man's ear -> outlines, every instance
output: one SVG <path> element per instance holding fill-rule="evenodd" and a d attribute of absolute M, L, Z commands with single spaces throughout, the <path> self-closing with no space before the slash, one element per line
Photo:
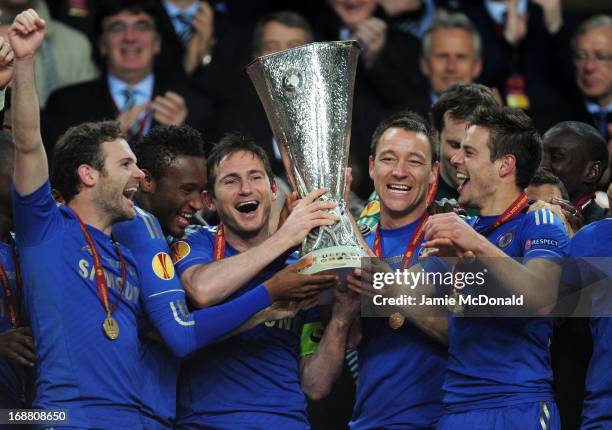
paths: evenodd
<path fill-rule="evenodd" d="M 155 192 L 156 188 L 156 181 L 152 176 L 150 172 L 146 169 L 141 169 L 145 175 L 143 179 L 141 179 L 140 184 L 140 188 L 143 192 L 147 194 Z"/>
<path fill-rule="evenodd" d="M 271 182 L 272 197 L 272 201 L 276 201 L 278 196 L 278 186 L 275 179 L 273 178 Z"/>
<path fill-rule="evenodd" d="M 429 185 L 433 184 L 438 180 L 439 172 L 440 166 L 439 168 L 440 163 L 436 160 L 432 165 L 432 167 L 429 176 L 429 182 L 428 180 Z"/>
<path fill-rule="evenodd" d="M 516 158 L 513 154 L 509 154 L 501 157 L 501 163 L 499 169 L 499 173 L 500 177 L 504 178 L 513 173 L 516 177 Z"/>
<path fill-rule="evenodd" d="M 77 174 L 79 178 L 82 185 L 87 188 L 90 188 L 96 185 L 100 176 L 100 172 L 89 165 L 85 164 L 81 164 L 77 169 Z"/>
<path fill-rule="evenodd" d="M 208 210 L 212 212 L 216 212 L 217 211 L 216 204 L 214 200 L 214 197 L 206 190 L 202 192 L 203 199 L 206 206 Z"/>
<path fill-rule="evenodd" d="M 600 179 L 603 173 L 602 165 L 600 161 L 589 161 L 587 164 L 584 180 L 585 183 L 590 184 L 597 183 Z"/>

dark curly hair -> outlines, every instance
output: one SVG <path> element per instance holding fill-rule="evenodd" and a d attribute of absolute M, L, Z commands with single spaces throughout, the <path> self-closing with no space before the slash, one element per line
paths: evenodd
<path fill-rule="evenodd" d="M 51 182 L 67 203 L 71 201 L 80 191 L 80 181 L 77 170 L 80 165 L 86 164 L 99 171 L 104 171 L 104 156 L 100 148 L 103 143 L 126 137 L 119 128 L 119 124 L 115 121 L 105 121 L 101 122 L 89 122 L 69 128 L 59 139 L 54 151 Z"/>
<path fill-rule="evenodd" d="M 153 178 L 158 180 L 164 176 L 167 170 L 178 156 L 192 156 L 202 158 L 204 161 L 205 156 L 204 149 L 204 142 L 199 131 L 187 125 L 172 125 L 166 126 L 158 125 L 151 129 L 134 147 L 134 152 L 137 158 L 137 163 L 140 168 L 146 169 Z"/>

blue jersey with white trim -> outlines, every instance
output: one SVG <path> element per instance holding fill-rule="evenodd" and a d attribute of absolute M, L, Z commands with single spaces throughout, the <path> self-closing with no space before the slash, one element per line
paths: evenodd
<path fill-rule="evenodd" d="M 266 322 L 237 335 L 205 348 L 183 363 L 179 384 L 178 429 L 212 428 L 217 429 L 248 429 L 263 428 L 304 429 L 309 427 L 306 411 L 306 401 L 300 386 L 299 371 L 301 326 L 315 318 L 311 313 L 299 313 L 296 318 Z M 212 262 L 216 228 L 206 227 L 196 227 L 187 229 L 186 236 L 172 245 L 174 262 L 179 275 L 195 264 L 207 264 Z M 230 299 L 240 296 L 264 282 L 285 266 L 295 261 L 294 253 L 287 262 L 274 262 L 238 290 Z M 239 252 L 228 243 L 225 252 L 225 259 L 235 255 Z"/>
<path fill-rule="evenodd" d="M 593 342 L 593 352 L 587 373 L 586 382 L 586 395 L 583 408 L 581 430 L 594 430 L 612 427 L 612 375 L 610 371 L 612 352 L 612 320 L 609 316 L 612 303 L 612 249 L 610 245 L 612 241 L 612 218 L 607 218 L 600 221 L 589 224 L 579 231 L 571 240 L 569 255 L 571 260 L 576 263 L 577 277 L 581 287 L 590 293 L 592 298 L 592 306 L 595 316 L 590 319 L 590 325 Z"/>
<path fill-rule="evenodd" d="M 443 411 L 442 402 L 442 387 L 447 357 L 446 346 L 424 333 L 409 321 L 405 321 L 402 327 L 396 330 L 390 328 L 388 318 L 362 318 L 362 340 L 358 348 L 360 373 L 357 381 L 356 400 L 350 425 L 350 429 L 415 429 L 434 428 Z M 412 238 L 420 219 L 405 226 L 395 229 L 381 229 L 381 245 L 384 257 L 403 257 L 408 241 Z M 365 237 L 367 244 L 372 248 L 375 235 L 375 230 Z M 421 245 L 415 251 L 411 264 L 417 264 Z"/>
<path fill-rule="evenodd" d="M 74 427 L 112 429 L 141 429 L 139 392 L 140 376 L 140 345 L 137 327 L 142 314 L 140 306 L 140 285 L 133 258 L 128 249 L 121 248 L 126 264 L 127 282 L 122 290 L 121 271 L 116 249 L 109 236 L 91 226 L 87 228 L 100 254 L 108 285 L 110 304 L 117 303 L 117 310 L 112 314 L 119 326 L 119 338 L 110 341 L 104 334 L 102 326 L 106 313 L 98 295 L 91 252 L 77 221 L 72 212 L 65 206 L 57 206 L 52 197 L 49 181 L 31 194 L 21 197 L 13 187 L 13 205 L 16 236 L 24 284 L 26 309 L 30 317 L 30 324 L 36 343 L 37 368 L 36 391 L 33 407 L 44 409 L 69 409 L 70 425 Z"/>
<path fill-rule="evenodd" d="M 552 332 L 552 318 L 503 318 L 459 317 L 452 315 L 449 319 L 449 357 L 444 387 L 444 405 L 452 412 L 504 406 L 538 400 L 552 400 L 552 374 L 549 349 Z M 488 233 L 486 238 L 510 257 L 519 258 L 523 264 L 534 258 L 542 258 L 560 263 L 566 254 L 568 239 L 561 221 L 549 209 L 541 209 L 527 213 L 522 213 Z M 478 232 L 482 232 L 495 222 L 498 216 L 486 216 L 467 220 Z M 481 294 L 483 286 L 465 287 L 464 294 Z"/>
<path fill-rule="evenodd" d="M 27 373 L 25 368 L 14 360 L 6 357 L 0 357 L 0 409 L 12 409 L 25 407 L 24 401 L 26 378 Z M 13 243 L 8 243 L 0 242 L 0 263 L 7 275 L 13 298 L 16 298 L 16 279 L 15 262 L 13 258 Z M 13 328 L 9 319 L 7 303 L 5 297 L 4 288 L 0 289 L 0 333 Z M 21 318 L 25 323 L 25 317 L 22 309 L 20 309 Z"/>

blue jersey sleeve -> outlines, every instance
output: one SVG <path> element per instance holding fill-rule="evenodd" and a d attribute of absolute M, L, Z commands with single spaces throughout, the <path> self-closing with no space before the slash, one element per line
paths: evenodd
<path fill-rule="evenodd" d="M 523 221 L 521 232 L 521 242 L 523 258 L 524 263 L 533 258 L 543 258 L 552 260 L 560 264 L 563 258 L 567 255 L 569 240 L 561 220 L 548 209 L 543 208 L 527 213 Z"/>
<path fill-rule="evenodd" d="M 32 246 L 46 241 L 62 230 L 56 227 L 63 222 L 61 214 L 51 194 L 51 188 L 48 180 L 43 185 L 29 195 L 21 196 L 17 191 L 13 185 L 11 189 L 13 204 L 13 211 L 16 236 L 16 240 L 20 245 L 27 246 Z"/>
<path fill-rule="evenodd" d="M 185 294 L 170 257 L 170 250 L 157 220 L 154 216 L 138 208 L 135 220 L 115 224 L 113 233 L 116 239 L 130 249 L 137 263 L 141 286 L 143 305 L 148 317 L 172 352 L 179 357 L 183 357 L 200 348 L 216 341 L 236 329 L 256 313 L 270 305 L 270 297 L 263 285 L 231 301 L 208 308 L 190 312 L 186 303 Z"/>

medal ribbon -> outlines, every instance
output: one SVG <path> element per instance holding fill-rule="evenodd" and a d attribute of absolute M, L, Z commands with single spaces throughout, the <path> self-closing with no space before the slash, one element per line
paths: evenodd
<path fill-rule="evenodd" d="M 109 290 L 104 273 L 100 256 L 92 238 L 84 223 L 76 212 L 69 208 L 75 216 L 84 235 L 91 252 L 94 264 L 95 276 L 98 293 L 99 298 L 106 312 L 108 317 L 111 317 L 112 313 L 116 311 L 118 307 L 120 299 L 123 293 L 127 279 L 126 278 L 126 264 L 124 260 L 118 243 L 113 240 L 113 245 L 117 251 L 119 258 L 119 262 L 121 269 L 121 289 L 116 300 L 114 305 L 110 308 L 109 297 Z"/>
<path fill-rule="evenodd" d="M 584 210 L 584 209 L 591 200 L 595 198 L 595 193 L 591 193 L 579 199 L 575 206 L 577 212 L 581 213 L 582 214 Z"/>
<path fill-rule="evenodd" d="M 224 233 L 224 228 L 222 224 L 219 224 L 215 237 L 214 247 L 213 251 L 213 255 L 214 261 L 217 261 L 223 259 L 225 254 L 226 244 Z"/>
<path fill-rule="evenodd" d="M 11 288 L 7 274 L 3 266 L 0 263 L 0 282 L 2 285 L 9 319 L 13 327 L 17 327 L 19 324 L 21 299 L 23 289 L 19 265 L 15 251 L 13 250 L 13 254 L 16 282 L 16 292 L 14 295 Z"/>
<path fill-rule="evenodd" d="M 414 233 L 405 250 L 401 265 L 401 269 L 403 270 L 409 267 L 411 261 L 418 244 L 422 241 L 425 231 L 425 223 L 429 217 L 429 214 L 426 210 L 420 219 L 419 223 Z M 439 164 L 434 169 L 436 178 L 434 182 L 429 186 L 426 199 L 428 208 L 433 202 L 438 188 L 439 180 L 438 182 Z M 379 225 L 377 226 L 373 245 L 373 251 L 376 256 L 382 257 L 382 248 Z"/>
<path fill-rule="evenodd" d="M 513 219 L 529 205 L 529 201 L 525 193 L 521 193 L 517 199 L 495 220 L 493 224 L 487 227 L 481 234 L 484 236 L 486 236 L 494 230 L 503 224 Z"/>

